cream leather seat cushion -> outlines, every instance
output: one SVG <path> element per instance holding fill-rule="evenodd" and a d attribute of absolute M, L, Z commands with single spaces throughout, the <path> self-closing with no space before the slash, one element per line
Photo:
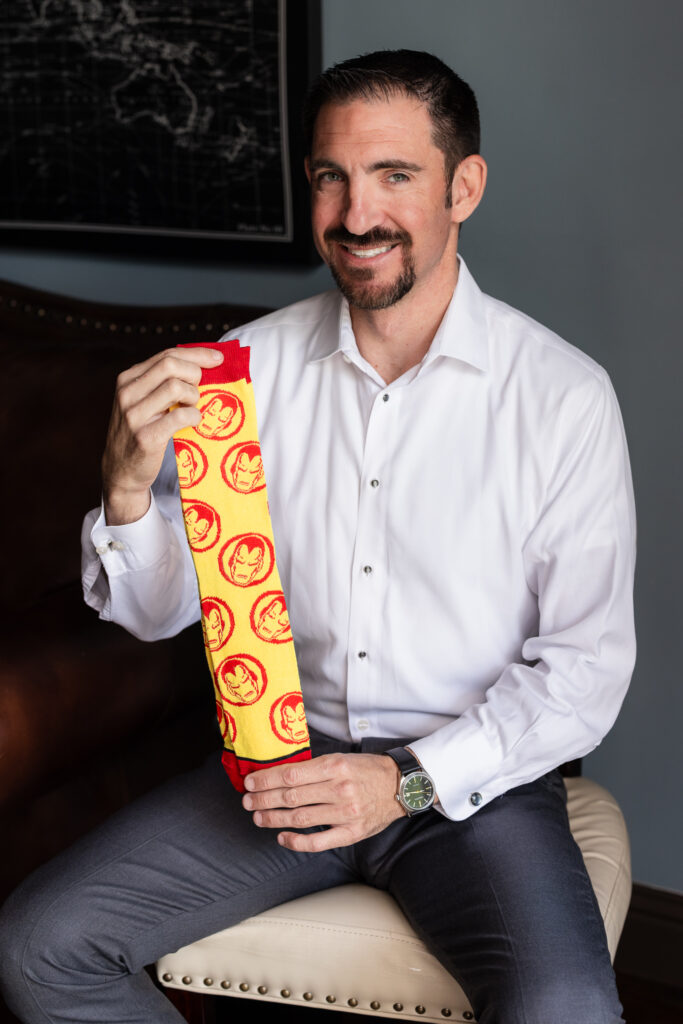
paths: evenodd
<path fill-rule="evenodd" d="M 164 985 L 209 993 L 320 1006 L 332 1009 L 417 1020 L 474 1021 L 474 1016 L 461 988 L 429 952 L 407 922 L 390 895 L 367 886 L 353 884 L 317 893 L 275 908 L 161 958 L 156 968 Z M 613 959 L 630 900 L 631 879 L 628 837 L 619 806 L 606 790 L 587 778 L 567 779 L 569 817 L 573 834 L 581 849 L 602 913 Z"/>

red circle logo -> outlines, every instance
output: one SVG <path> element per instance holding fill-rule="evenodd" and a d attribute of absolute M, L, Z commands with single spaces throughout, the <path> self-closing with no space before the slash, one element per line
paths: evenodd
<path fill-rule="evenodd" d="M 264 666 L 255 658 L 249 654 L 240 653 L 227 658 L 217 667 L 216 676 L 221 695 L 229 704 L 237 706 L 244 706 L 256 703 L 261 697 L 267 686 L 267 678 Z"/>
<path fill-rule="evenodd" d="M 174 441 L 179 484 L 185 490 L 194 486 L 202 480 L 206 474 L 208 467 L 208 461 L 203 451 L 198 444 L 190 440 L 182 439 Z"/>
<path fill-rule="evenodd" d="M 221 463 L 221 473 L 226 484 L 233 490 L 242 494 L 249 494 L 265 488 L 265 479 L 260 446 L 257 442 L 248 441 L 238 444 L 229 449 Z"/>
<path fill-rule="evenodd" d="M 264 581 L 270 574 L 273 568 L 275 559 L 273 544 L 265 535 L 253 533 L 236 535 L 226 543 L 219 554 L 219 568 L 226 580 L 240 587 L 254 586 Z"/>
<path fill-rule="evenodd" d="M 309 743 L 309 736 L 306 722 L 303 698 L 300 691 L 291 691 L 281 697 L 273 703 L 270 712 L 270 720 L 272 731 L 279 739 L 288 744 L 301 746 Z"/>
<path fill-rule="evenodd" d="M 201 601 L 202 625 L 205 646 L 211 651 L 216 651 L 222 648 L 230 638 L 234 629 L 234 616 L 226 602 L 216 596 L 208 596 Z"/>
<path fill-rule="evenodd" d="M 192 550 L 199 552 L 206 551 L 215 545 L 220 536 L 220 520 L 216 511 L 207 502 L 195 501 L 182 501 L 184 519 L 189 543 Z"/>
<path fill-rule="evenodd" d="M 211 440 L 217 439 L 224 440 L 233 436 L 240 430 L 244 422 L 245 416 L 243 404 L 237 396 L 231 392 L 220 389 L 207 391 L 202 394 L 199 409 L 201 416 L 200 422 L 194 429 L 203 438 Z"/>
<path fill-rule="evenodd" d="M 292 642 L 291 628 L 283 592 L 279 590 L 274 591 L 267 591 L 261 594 L 253 606 L 250 613 L 250 621 L 253 632 L 262 640 L 269 643 L 283 643 Z"/>
<path fill-rule="evenodd" d="M 216 710 L 219 726 L 224 742 L 228 742 L 234 745 L 236 737 L 237 731 L 235 719 L 223 707 L 219 701 L 216 701 Z"/>

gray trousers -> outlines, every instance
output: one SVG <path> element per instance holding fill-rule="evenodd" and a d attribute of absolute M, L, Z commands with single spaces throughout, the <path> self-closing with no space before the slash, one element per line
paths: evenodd
<path fill-rule="evenodd" d="M 171 781 L 117 814 L 102 827 L 32 875 L 7 901 L 0 917 L 0 966 L 5 999 L 25 1024 L 96 1024 L 178 1024 L 182 1019 L 142 968 L 164 954 L 273 906 L 316 890 L 360 880 L 390 892 L 427 945 L 465 989 L 480 1024 L 617 1024 L 622 1018 L 601 917 L 580 853 L 569 832 L 563 781 L 557 772 L 506 793 L 463 822 L 451 822 L 436 811 L 396 821 L 383 832 L 351 847 L 307 855 L 280 848 L 275 831 L 254 826 L 214 755 L 200 769 Z M 406 740 L 367 740 L 355 746 L 313 736 L 314 754 L 346 749 L 379 752 Z"/>

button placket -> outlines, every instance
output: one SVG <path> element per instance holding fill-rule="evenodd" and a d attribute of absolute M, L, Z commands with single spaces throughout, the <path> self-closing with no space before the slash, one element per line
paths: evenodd
<path fill-rule="evenodd" d="M 354 560 L 356 568 L 353 574 L 350 599 L 347 698 L 349 728 L 353 737 L 358 738 L 361 731 L 366 735 L 375 727 L 377 704 L 376 695 L 382 671 L 381 620 L 379 609 L 383 606 L 386 575 L 386 488 L 379 484 L 384 475 L 384 463 L 391 464 L 391 449 L 392 425 L 395 415 L 394 403 L 384 401 L 385 392 L 378 392 L 371 409 L 365 436 Z"/>

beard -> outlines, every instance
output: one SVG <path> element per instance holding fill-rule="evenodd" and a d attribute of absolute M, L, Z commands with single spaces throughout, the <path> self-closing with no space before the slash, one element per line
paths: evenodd
<path fill-rule="evenodd" d="M 328 229 L 323 236 L 327 246 L 327 263 L 335 283 L 350 304 L 361 310 L 380 310 L 388 308 L 398 302 L 412 289 L 416 278 L 414 262 L 412 256 L 412 239 L 407 232 L 394 233 L 380 228 L 375 228 L 361 236 L 353 235 L 340 226 Z M 337 265 L 333 255 L 332 241 L 355 247 L 373 247 L 392 244 L 402 244 L 402 265 L 400 271 L 393 281 L 382 284 L 374 283 L 375 271 L 371 268 L 344 268 L 343 272 Z"/>

